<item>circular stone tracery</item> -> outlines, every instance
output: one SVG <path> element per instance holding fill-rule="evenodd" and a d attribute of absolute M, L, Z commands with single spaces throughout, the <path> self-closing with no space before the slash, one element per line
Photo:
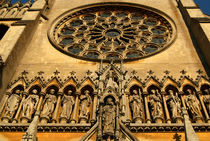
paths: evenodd
<path fill-rule="evenodd" d="M 102 6 L 96 6 L 68 13 L 58 18 L 54 23 L 49 32 L 49 38 L 55 47 L 65 53 L 72 56 L 83 59 L 94 60 L 96 61 L 100 59 L 108 60 L 112 58 L 116 60 L 122 60 L 128 61 L 145 57 L 152 55 L 162 50 L 171 44 L 175 38 L 176 32 L 175 26 L 171 20 L 165 15 L 159 14 L 143 8 L 125 5 L 106 4 Z"/>

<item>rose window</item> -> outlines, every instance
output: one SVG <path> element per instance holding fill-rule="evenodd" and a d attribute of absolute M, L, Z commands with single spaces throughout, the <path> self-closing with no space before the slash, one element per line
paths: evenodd
<path fill-rule="evenodd" d="M 58 49 L 64 53 L 77 58 L 88 60 L 92 60 L 96 61 L 101 59 L 106 60 L 112 59 L 117 60 L 122 60 L 128 61 L 138 59 L 152 55 L 164 49 L 172 43 L 175 37 L 176 30 L 174 25 L 172 21 L 168 16 L 152 11 L 143 8 L 124 5 L 107 4 L 103 6 L 96 6 L 74 11 L 69 12 L 60 17 L 55 21 L 50 30 L 49 35 L 52 44 Z"/>

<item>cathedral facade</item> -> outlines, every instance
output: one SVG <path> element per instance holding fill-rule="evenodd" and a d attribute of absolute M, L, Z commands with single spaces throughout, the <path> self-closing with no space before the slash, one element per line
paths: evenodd
<path fill-rule="evenodd" d="M 198 5 L 192 0 L 92 0 L 85 1 L 75 0 L 37 0 L 24 3 L 19 1 L 14 4 L 10 1 L 2 0 L 0 4 L 0 64 L 1 70 L 0 79 L 1 91 L 0 104 L 0 141 L 48 141 L 88 141 L 169 141 L 207 141 L 210 135 L 210 81 L 209 77 L 210 67 L 210 17 L 202 13 Z"/>

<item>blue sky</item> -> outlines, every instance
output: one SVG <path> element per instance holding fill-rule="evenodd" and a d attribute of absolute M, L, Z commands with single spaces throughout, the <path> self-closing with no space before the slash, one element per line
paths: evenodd
<path fill-rule="evenodd" d="M 210 15 L 210 0 L 194 0 L 200 7 L 203 12 L 204 13 Z M 19 0 L 12 0 L 12 3 L 14 3 L 18 1 Z M 20 0 L 24 3 L 29 0 Z"/>

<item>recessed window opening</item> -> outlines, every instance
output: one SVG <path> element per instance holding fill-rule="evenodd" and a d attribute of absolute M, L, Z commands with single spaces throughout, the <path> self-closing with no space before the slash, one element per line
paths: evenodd
<path fill-rule="evenodd" d="M 6 33 L 9 28 L 8 26 L 1 24 L 0 25 L 0 41 Z"/>

